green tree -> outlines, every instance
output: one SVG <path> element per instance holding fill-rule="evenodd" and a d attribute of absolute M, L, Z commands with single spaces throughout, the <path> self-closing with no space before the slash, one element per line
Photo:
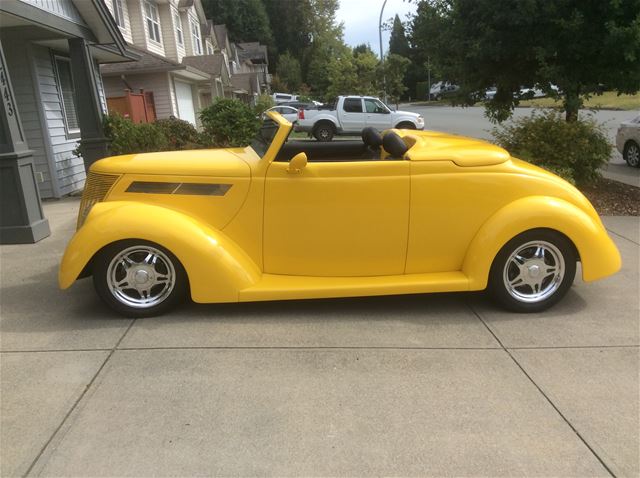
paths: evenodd
<path fill-rule="evenodd" d="M 394 18 L 389 43 L 389 54 L 396 54 L 405 57 L 409 57 L 410 53 L 410 48 L 408 40 L 405 33 L 405 28 L 398 15 L 396 14 Z"/>
<path fill-rule="evenodd" d="M 346 50 L 341 56 L 331 59 L 327 66 L 329 82 L 325 97 L 325 100 L 329 101 L 333 98 L 340 95 L 357 94 L 359 89 L 358 75 L 353 56 L 349 50 Z"/>
<path fill-rule="evenodd" d="M 634 93 L 640 90 L 640 0 L 426 0 L 419 4 L 417 13 L 412 23 L 412 41 L 431 57 L 446 79 L 460 85 L 464 103 L 472 103 L 480 92 L 491 86 L 497 86 L 498 90 L 494 99 L 487 104 L 487 115 L 498 122 L 507 119 L 519 101 L 517 93 L 522 85 L 539 87 L 553 95 L 552 84 L 557 85 L 562 92 L 563 107 L 566 121 L 574 121 L 585 98 L 599 91 L 603 85 L 620 93 Z"/>
<path fill-rule="evenodd" d="M 362 43 L 353 48 L 353 52 L 354 56 L 365 53 L 370 53 L 374 55 L 375 55 L 369 43 Z"/>
<path fill-rule="evenodd" d="M 274 50 L 279 54 L 287 51 L 295 58 L 299 61 L 302 59 L 304 52 L 309 46 L 311 42 L 312 19 L 313 12 L 310 0 L 263 0 L 269 20 L 271 30 L 273 34 L 274 44 Z M 277 65 L 278 58 L 272 58 L 272 63 Z"/>
<path fill-rule="evenodd" d="M 277 63 L 277 68 L 279 80 L 286 85 L 287 91 L 297 91 L 302 83 L 302 79 L 300 62 L 287 51 L 279 56 Z"/>
<path fill-rule="evenodd" d="M 404 79 L 407 69 L 411 63 L 409 59 L 396 54 L 388 54 L 382 66 L 386 82 L 386 91 L 391 100 L 396 103 L 396 107 L 400 99 L 403 96 L 407 89 L 404 83 Z"/>
<path fill-rule="evenodd" d="M 230 39 L 236 42 L 245 42 L 258 41 L 263 44 L 269 46 L 274 46 L 273 37 L 265 6 L 262 0 L 202 0 L 203 7 L 205 11 L 207 18 L 213 18 L 216 24 L 224 23 L 227 27 Z"/>

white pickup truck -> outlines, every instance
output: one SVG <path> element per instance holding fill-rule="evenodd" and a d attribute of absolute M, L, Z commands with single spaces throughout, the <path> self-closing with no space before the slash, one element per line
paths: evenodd
<path fill-rule="evenodd" d="M 298 115 L 298 119 L 294 126 L 295 131 L 307 132 L 312 135 L 319 141 L 330 141 L 336 135 L 360 134 L 365 127 L 373 127 L 380 131 L 391 128 L 424 130 L 424 120 L 422 116 L 416 113 L 403 111 L 394 111 L 389 108 L 378 98 L 365 96 L 340 96 L 330 109 L 300 109 Z"/>

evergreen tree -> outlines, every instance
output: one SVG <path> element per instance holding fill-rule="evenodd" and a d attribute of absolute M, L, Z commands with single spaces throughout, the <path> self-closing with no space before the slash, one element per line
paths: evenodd
<path fill-rule="evenodd" d="M 405 32 L 405 28 L 398 15 L 396 14 L 394 18 L 389 44 L 389 54 L 396 54 L 407 58 L 410 54 L 410 46 Z"/>

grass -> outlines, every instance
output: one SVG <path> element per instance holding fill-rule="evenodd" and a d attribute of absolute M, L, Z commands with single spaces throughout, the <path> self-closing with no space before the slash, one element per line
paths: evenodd
<path fill-rule="evenodd" d="M 593 96 L 584 102 L 584 107 L 596 109 L 621 110 L 633 110 L 640 109 L 640 93 L 633 95 L 619 95 L 614 92 L 605 92 L 602 94 Z M 536 99 L 521 101 L 519 106 L 524 107 L 535 107 L 544 108 L 561 106 L 561 101 L 550 98 L 539 98 Z"/>

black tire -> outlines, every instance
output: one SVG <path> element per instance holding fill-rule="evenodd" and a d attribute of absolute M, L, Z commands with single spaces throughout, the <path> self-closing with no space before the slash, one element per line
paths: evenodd
<path fill-rule="evenodd" d="M 170 251 L 159 245 L 145 240 L 127 240 L 114 243 L 102 249 L 92 261 L 92 271 L 94 286 L 98 295 L 110 308 L 127 317 L 148 317 L 163 314 L 184 300 L 188 293 L 188 277 L 180 261 Z"/>
<path fill-rule="evenodd" d="M 396 129 L 403 129 L 414 130 L 417 128 L 416 127 L 413 123 L 409 122 L 402 122 L 395 126 Z"/>
<path fill-rule="evenodd" d="M 335 129 L 333 125 L 329 123 L 320 123 L 314 130 L 314 137 L 319 141 L 323 142 L 327 142 L 332 141 L 333 137 L 335 133 Z"/>
<path fill-rule="evenodd" d="M 632 140 L 628 140 L 624 147 L 623 153 L 623 157 L 629 166 L 634 167 L 640 167 L 640 145 Z"/>
<path fill-rule="evenodd" d="M 519 313 L 540 312 L 552 306 L 562 299 L 571 286 L 575 277 L 577 257 L 575 247 L 565 236 L 551 229 L 534 229 L 518 235 L 505 244 L 494 259 L 490 273 L 487 290 L 494 300 L 506 309 Z M 549 272 L 555 269 L 559 272 Z"/>

